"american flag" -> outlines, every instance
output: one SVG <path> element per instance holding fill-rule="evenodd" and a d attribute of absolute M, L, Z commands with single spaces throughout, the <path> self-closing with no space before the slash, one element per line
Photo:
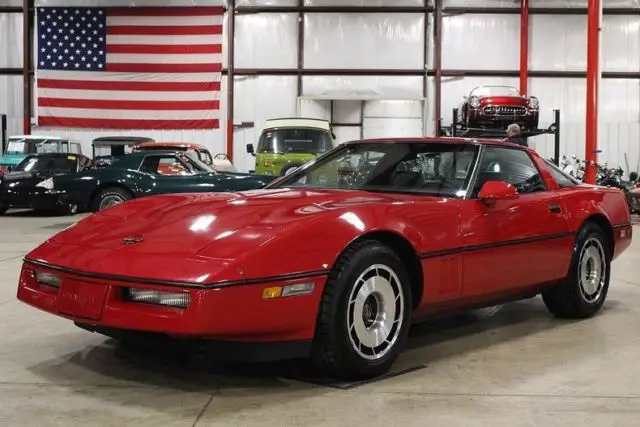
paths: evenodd
<path fill-rule="evenodd" d="M 219 129 L 220 89 L 222 62 L 222 43 L 223 7 L 105 8 L 75 7 L 38 7 L 38 33 L 37 38 L 38 58 L 36 75 L 38 125 L 43 126 L 126 129 Z"/>

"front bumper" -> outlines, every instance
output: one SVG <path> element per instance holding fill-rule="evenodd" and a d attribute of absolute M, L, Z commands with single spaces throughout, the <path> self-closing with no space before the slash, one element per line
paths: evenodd
<path fill-rule="evenodd" d="M 497 124 L 506 125 L 514 123 L 530 128 L 537 127 L 538 123 L 539 111 L 519 106 L 510 106 L 490 105 L 480 107 L 477 109 L 471 109 L 469 115 L 469 120 L 476 123 L 485 124 Z"/>
<path fill-rule="evenodd" d="M 70 204 L 69 196 L 66 192 L 60 191 L 40 189 L 36 189 L 25 191 L 14 191 L 10 189 L 3 188 L 0 194 L 0 206 L 6 208 L 29 209 L 40 211 L 55 210 L 63 208 Z"/>
<path fill-rule="evenodd" d="M 164 286 L 89 278 L 48 268 L 25 261 L 20 276 L 17 294 L 19 300 L 34 307 L 71 320 L 91 330 L 102 331 L 122 331 L 155 333 L 183 339 L 200 339 L 246 343 L 277 343 L 297 341 L 307 341 L 313 338 L 317 313 L 327 276 L 212 288 Z M 127 301 L 124 296 L 128 288 L 189 293 L 190 303 L 186 309 Z M 262 296 L 264 289 L 277 286 L 314 282 L 313 290 L 310 294 L 266 299 Z M 37 283 L 34 272 L 45 272 L 58 276 L 61 281 L 59 288 Z"/>

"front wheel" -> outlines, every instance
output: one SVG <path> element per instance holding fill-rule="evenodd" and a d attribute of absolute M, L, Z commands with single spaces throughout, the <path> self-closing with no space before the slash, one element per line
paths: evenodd
<path fill-rule="evenodd" d="M 132 199 L 134 197 L 128 191 L 122 188 L 116 187 L 112 187 L 110 188 L 106 188 L 98 192 L 95 197 L 92 204 L 92 209 L 94 212 L 101 211 L 125 202 Z"/>
<path fill-rule="evenodd" d="M 549 311 L 558 316 L 570 318 L 586 318 L 591 317 L 599 311 L 604 303 L 608 292 L 610 277 L 611 254 L 606 236 L 600 227 L 594 223 L 588 222 L 580 230 L 576 238 L 569 274 L 561 283 L 542 293 L 543 300 Z"/>
<path fill-rule="evenodd" d="M 317 367 L 331 375 L 347 379 L 363 379 L 378 376 L 388 372 L 402 350 L 409 329 L 412 306 L 411 288 L 407 271 L 395 252 L 387 246 L 377 241 L 363 241 L 352 246 L 340 259 L 329 276 L 319 312 L 312 356 Z"/>

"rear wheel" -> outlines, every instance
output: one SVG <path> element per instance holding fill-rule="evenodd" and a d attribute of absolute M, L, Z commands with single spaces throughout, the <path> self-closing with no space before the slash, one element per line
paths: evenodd
<path fill-rule="evenodd" d="M 360 379 L 374 377 L 388 372 L 400 353 L 409 330 L 411 307 L 411 289 L 407 272 L 396 253 L 384 244 L 376 241 L 364 241 L 353 246 L 342 256 L 330 274 L 320 307 L 312 356 L 316 366 L 328 374 L 349 379 Z"/>
<path fill-rule="evenodd" d="M 121 188 L 115 187 L 109 187 L 111 188 L 106 188 L 99 191 L 94 198 L 92 205 L 92 209 L 94 212 L 103 210 L 117 205 L 125 202 L 132 199 L 134 197 L 126 190 Z"/>
<path fill-rule="evenodd" d="M 599 226 L 588 221 L 581 229 L 577 235 L 569 274 L 561 283 L 542 294 L 543 300 L 549 311 L 558 316 L 570 318 L 587 318 L 596 314 L 605 302 L 609 287 L 611 256 L 606 236 Z"/>

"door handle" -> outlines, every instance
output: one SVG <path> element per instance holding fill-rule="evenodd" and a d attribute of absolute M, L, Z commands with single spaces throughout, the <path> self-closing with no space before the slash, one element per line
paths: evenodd
<path fill-rule="evenodd" d="M 548 207 L 548 211 L 551 213 L 561 213 L 561 206 L 558 204 L 550 204 Z"/>

